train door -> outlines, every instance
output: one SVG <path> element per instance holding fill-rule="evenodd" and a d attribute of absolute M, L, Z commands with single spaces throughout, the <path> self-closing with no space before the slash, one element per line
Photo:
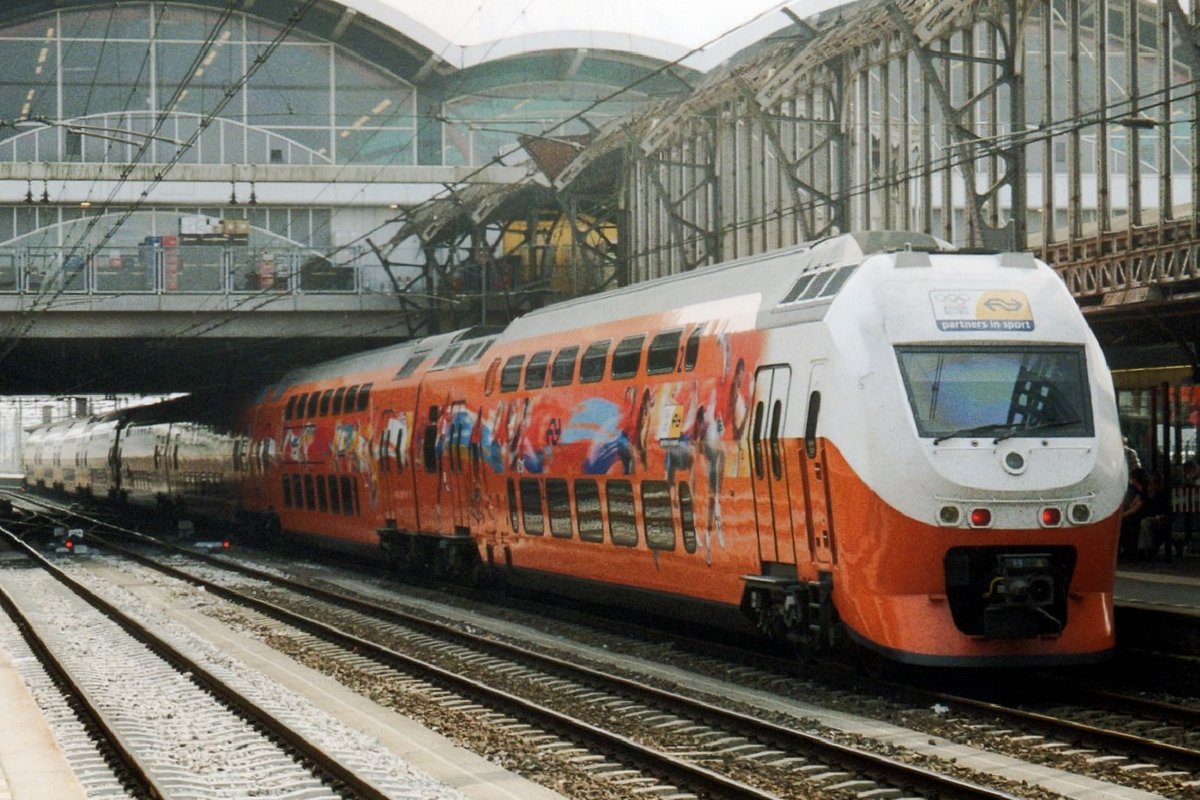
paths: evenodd
<path fill-rule="evenodd" d="M 787 464 L 784 452 L 783 432 L 789 393 L 791 370 L 786 365 L 760 368 L 756 374 L 750 430 L 751 471 L 756 513 L 760 557 L 765 562 L 795 564 L 796 560 Z"/>
<path fill-rule="evenodd" d="M 462 530 L 468 527 L 468 507 L 469 493 L 473 489 L 469 461 L 468 445 L 472 427 L 465 400 L 457 400 L 450 404 L 443 445 L 443 481 L 449 492 L 449 501 L 454 525 L 457 530 Z"/>
<path fill-rule="evenodd" d="M 818 437 L 821 405 L 821 381 L 825 367 L 825 360 L 812 363 L 807 397 L 802 456 L 803 491 L 807 517 L 806 525 L 810 555 L 815 563 L 827 565 L 838 562 L 831 510 L 829 479 L 823 441 Z"/>

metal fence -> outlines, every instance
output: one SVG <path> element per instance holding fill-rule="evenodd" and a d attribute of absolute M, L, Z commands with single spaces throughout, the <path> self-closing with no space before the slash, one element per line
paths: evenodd
<path fill-rule="evenodd" d="M 244 246 L 201 244 L 172 247 L 144 243 L 134 248 L 107 248 L 95 254 L 77 254 L 66 248 L 0 248 L 0 294 L 171 294 L 300 293 L 358 293 L 363 291 L 362 268 L 369 265 L 370 255 L 361 251 L 340 253 L 336 263 L 312 251 L 297 249 L 257 249 Z"/>

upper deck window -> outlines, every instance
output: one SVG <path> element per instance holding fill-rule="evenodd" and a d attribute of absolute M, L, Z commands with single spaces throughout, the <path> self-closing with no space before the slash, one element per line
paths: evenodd
<path fill-rule="evenodd" d="M 508 392 L 515 391 L 520 385 L 521 373 L 525 358 L 524 354 L 512 356 L 506 361 L 501 374 L 500 388 L 502 392 Z"/>
<path fill-rule="evenodd" d="M 660 374 L 674 371 L 678 359 L 679 347 L 683 331 L 677 330 L 658 334 L 651 342 L 649 349 L 647 361 L 647 375 Z"/>
<path fill-rule="evenodd" d="M 373 383 L 366 383 L 360 387 L 357 398 L 357 411 L 365 411 L 368 409 L 370 397 L 370 393 Z"/>
<path fill-rule="evenodd" d="M 612 362 L 612 377 L 615 379 L 630 378 L 636 375 L 640 367 L 642 346 L 645 338 L 644 334 L 625 338 L 618 344 L 614 352 Z"/>
<path fill-rule="evenodd" d="M 1040 438 L 1092 436 L 1094 430 L 1083 347 L 916 346 L 896 348 L 899 365 L 920 436 L 941 439 L 969 436 L 1004 438 L 1032 435 Z"/>
<path fill-rule="evenodd" d="M 408 358 L 397 373 L 394 378 L 401 379 L 411 376 L 425 359 L 427 353 L 419 353 Z"/>
<path fill-rule="evenodd" d="M 579 350 L 577 345 L 560 349 L 554 358 L 551 368 L 551 386 L 558 386 L 569 385 L 574 380 L 575 365 Z"/>
<path fill-rule="evenodd" d="M 603 340 L 589 345 L 582 358 L 579 374 L 579 379 L 581 383 L 597 382 L 603 379 L 607 362 L 607 358 L 611 340 Z"/>
<path fill-rule="evenodd" d="M 551 353 L 550 351 L 540 351 L 531 356 L 525 372 L 524 388 L 530 390 L 544 388 L 546 381 L 546 375 Z"/>
<path fill-rule="evenodd" d="M 456 345 L 449 348 L 443 352 L 433 365 L 433 369 L 441 368 L 448 364 L 452 361 L 459 351 L 459 346 Z"/>

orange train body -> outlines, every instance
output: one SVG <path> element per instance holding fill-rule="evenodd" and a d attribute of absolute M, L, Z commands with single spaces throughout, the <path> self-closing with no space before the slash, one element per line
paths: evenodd
<path fill-rule="evenodd" d="M 1101 353 L 1069 295 L 1050 269 L 1021 254 L 964 255 L 920 233 L 847 236 L 543 309 L 496 331 L 460 331 L 294 371 L 243 409 L 228 437 L 232 455 L 217 481 L 232 488 L 228 509 L 283 537 L 295 535 L 342 547 L 385 551 L 409 568 L 496 574 L 612 602 L 656 605 L 710 619 L 733 616 L 815 653 L 852 641 L 900 661 L 938 665 L 1073 663 L 1102 659 L 1113 647 L 1112 586 L 1124 463 L 1110 380 Z M 165 458 L 155 499 L 187 503 L 186 452 L 181 467 Z M 131 440 L 139 427 L 198 424 L 130 419 L 104 429 Z"/>

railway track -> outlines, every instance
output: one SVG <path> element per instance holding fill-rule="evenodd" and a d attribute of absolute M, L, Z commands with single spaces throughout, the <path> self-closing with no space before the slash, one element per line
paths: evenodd
<path fill-rule="evenodd" d="M 0 602 L 36 655 L 81 714 L 91 735 L 102 740 L 99 749 L 131 796 L 165 798 L 211 795 L 248 796 L 263 792 L 317 798 L 350 796 L 370 800 L 382 800 L 394 794 L 386 786 L 378 787 L 234 687 L 229 680 L 208 668 L 51 563 L 2 526 L 0 534 L 41 569 L 35 575 L 9 570 L 3 577 Z"/>
<path fill-rule="evenodd" d="M 1085 709 L 1021 710 L 977 698 L 921 691 L 911 686 L 875 684 L 865 690 L 902 698 L 910 702 L 947 707 L 949 721 L 977 736 L 995 735 L 1019 742 L 1018 752 L 1044 747 L 1038 758 L 1063 754 L 1115 768 L 1106 772 L 1111 778 L 1124 759 L 1119 754 L 1134 754 L 1157 763 L 1148 766 L 1159 785 L 1187 786 L 1198 755 L 1193 746 L 1128 733 L 1131 728 L 1155 728 L 1161 738 L 1168 717 L 1179 719 L 1186 740 L 1189 721 L 1193 730 L 1195 709 L 1122 696 L 1119 701 L 1127 717 L 1115 722 L 1080 722 L 1079 715 L 1115 714 L 1115 699 L 1106 707 L 1091 699 Z M 552 695 L 584 697 L 594 692 L 609 691 L 616 699 L 596 695 L 595 703 L 621 709 L 626 718 L 648 721 L 666 731 L 687 731 L 695 735 L 686 743 L 664 743 L 664 749 L 685 749 L 691 757 L 712 757 L 714 749 L 726 760 L 733 755 L 752 764 L 776 762 L 813 767 L 808 774 L 829 775 L 849 783 L 870 779 L 878 786 L 900 785 L 907 791 L 947 797 L 947 789 L 917 788 L 911 778 L 882 778 L 879 765 L 861 766 L 848 756 L 801 754 L 793 724 L 754 728 L 751 721 L 721 718 L 710 699 L 698 701 L 671 693 L 648 692 L 644 681 L 633 680 L 608 691 L 597 687 L 604 676 L 587 675 L 588 686 L 577 689 L 559 682 L 566 671 L 579 669 L 575 664 L 538 658 L 544 677 L 530 677 L 527 681 L 553 687 Z M 462 623 L 431 627 L 428 620 L 304 583 L 298 588 L 254 592 L 258 596 L 300 591 L 350 611 L 327 610 L 313 615 L 333 614 L 334 628 L 361 631 L 372 640 L 385 638 L 378 629 L 378 620 L 419 631 L 437 648 L 445 648 L 446 637 L 455 636 L 455 647 L 488 648 L 488 654 L 469 654 L 455 657 L 480 663 L 485 681 L 497 674 L 515 674 L 530 667 L 505 665 L 491 660 L 499 645 L 491 638 L 465 635 Z M 773 691 L 795 675 L 795 664 L 777 662 L 778 669 L 768 666 L 740 673 L 738 680 L 747 683 L 761 682 Z M 220 559 L 207 559 L 222 570 L 236 569 L 257 581 L 271 581 L 283 585 L 280 577 Z M 275 602 L 260 607 L 261 611 L 279 617 Z M 371 622 L 337 616 L 348 613 L 369 615 Z M 343 643 L 362 652 L 368 643 L 357 640 Z M 214 594 L 224 590 L 219 581 L 205 584 Z M 201 578 L 192 573 L 179 577 L 195 584 Z M 638 724 L 627 728 L 633 736 L 641 736 Z M 728 768 L 734 776 L 742 773 L 738 765 Z M 705 748 L 705 741 L 721 743 L 717 748 Z M 1077 744 L 1086 736 L 1089 752 Z M 528 655 L 528 645 L 514 647 Z M 192 559 L 199 555 L 181 549 Z M 1056 747 L 1055 738 L 1067 742 Z"/>
<path fill-rule="evenodd" d="M 434 685 L 461 698 L 547 732 L 562 749 L 585 747 L 587 755 L 575 753 L 623 776 L 629 768 L 701 797 L 769 798 L 782 789 L 879 791 L 885 795 L 915 794 L 928 797 L 1009 798 L 1012 794 L 843 744 L 744 713 L 735 712 L 701 700 L 473 634 L 353 598 L 214 559 L 209 562 L 272 583 L 272 592 L 290 594 L 272 602 L 232 589 L 222 583 L 105 542 L 104 547 L 296 628 L 342 649 L 361 669 L 383 678 L 380 666 Z M 767 787 L 742 782 L 744 778 L 761 782 L 770 775 Z M 311 644 L 330 658 L 333 654 L 322 644 Z"/>

